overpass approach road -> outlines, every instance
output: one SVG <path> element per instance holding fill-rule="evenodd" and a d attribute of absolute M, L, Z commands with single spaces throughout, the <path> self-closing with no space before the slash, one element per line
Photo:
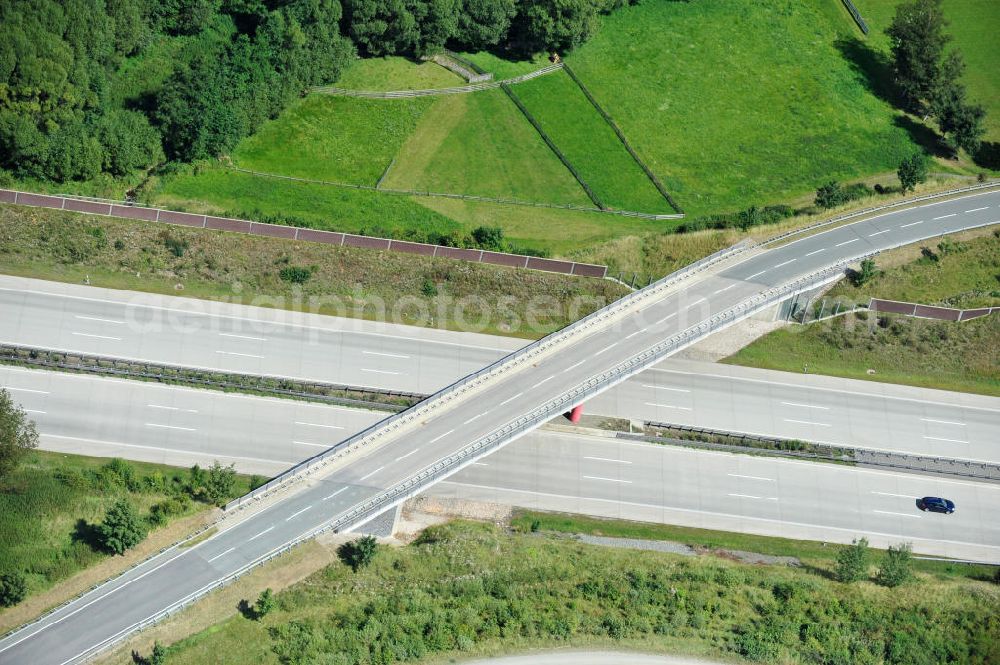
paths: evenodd
<path fill-rule="evenodd" d="M 173 607 L 195 597 L 272 552 L 327 527 L 350 530 L 532 430 L 579 401 L 583 401 L 712 332 L 794 292 L 809 289 L 831 278 L 847 263 L 877 251 L 958 230 L 1000 222 L 1000 194 L 991 192 L 925 205 L 838 227 L 779 246 L 742 251 L 657 283 L 482 372 L 348 440 L 308 465 L 293 472 L 294 482 L 281 483 L 272 499 L 246 501 L 250 508 L 228 528 L 190 548 L 171 550 L 0 641 L 0 658 L 6 663 L 68 663 L 81 661 Z"/>

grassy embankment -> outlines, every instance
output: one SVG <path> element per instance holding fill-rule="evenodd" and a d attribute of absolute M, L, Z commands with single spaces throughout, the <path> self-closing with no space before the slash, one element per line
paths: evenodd
<path fill-rule="evenodd" d="M 563 327 L 576 318 L 622 296 L 627 290 L 613 282 L 401 254 L 257 237 L 5 205 L 0 205 L 0 272 L 81 284 L 88 275 L 92 285 L 240 302 L 290 308 L 351 317 L 387 319 L 400 323 L 532 337 Z M 281 269 L 296 266 L 312 270 L 305 284 L 296 284 L 281 279 Z M 449 304 L 474 297 L 463 310 Z M 385 315 L 379 312 L 378 302 L 384 303 Z M 580 309 L 573 307 L 579 296 Z"/>
<path fill-rule="evenodd" d="M 786 328 L 770 333 L 724 361 L 729 363 L 801 372 L 805 364 L 814 373 L 994 395 L 1000 395 L 1000 315 L 959 323 L 940 322 L 890 315 L 876 317 L 864 312 L 800 327 Z M 1000 305 L 1000 231 L 972 240 L 933 240 L 925 245 L 932 255 L 922 255 L 919 246 L 897 250 L 877 259 L 879 263 L 893 265 L 860 288 L 845 282 L 834 287 L 827 297 L 866 304 L 871 297 L 963 308 Z"/>
<path fill-rule="evenodd" d="M 32 451 L 22 465 L 4 480 L 0 493 L 0 573 L 20 572 L 26 575 L 30 596 L 40 593 L 86 569 L 94 566 L 109 557 L 94 540 L 93 526 L 102 520 L 108 507 L 120 498 L 127 498 L 143 516 L 148 515 L 151 507 L 175 499 L 165 514 L 169 520 L 160 526 L 169 529 L 170 522 L 208 511 L 209 504 L 190 500 L 189 470 L 170 466 L 141 462 L 128 462 L 117 467 L 104 459 L 37 451 Z M 232 498 L 249 491 L 250 477 L 237 475 Z M 20 606 L 0 612 L 0 627 L 11 627 L 8 614 L 20 614 Z M 121 468 L 132 470 L 123 474 Z M 20 616 L 21 621 L 31 617 Z"/>
<path fill-rule="evenodd" d="M 875 663 L 965 662 L 987 663 L 1000 657 L 997 587 L 989 583 L 922 574 L 918 583 L 890 590 L 865 582 L 847 585 L 828 580 L 825 569 L 745 565 L 710 557 L 690 558 L 661 553 L 589 546 L 546 534 L 505 533 L 491 525 L 457 522 L 428 529 L 414 545 L 380 551 L 371 567 L 355 572 L 337 562 L 278 594 L 277 608 L 258 622 L 236 615 L 171 646 L 170 663 L 291 663 L 454 662 L 455 658 L 547 647 L 606 647 L 785 663 L 828 662 Z"/>

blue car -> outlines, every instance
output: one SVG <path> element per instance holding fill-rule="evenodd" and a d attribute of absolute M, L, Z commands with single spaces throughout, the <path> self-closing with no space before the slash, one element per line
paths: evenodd
<path fill-rule="evenodd" d="M 951 514 L 955 512 L 955 504 L 950 500 L 937 497 L 924 497 L 918 500 L 918 506 L 921 510 L 946 514 Z"/>

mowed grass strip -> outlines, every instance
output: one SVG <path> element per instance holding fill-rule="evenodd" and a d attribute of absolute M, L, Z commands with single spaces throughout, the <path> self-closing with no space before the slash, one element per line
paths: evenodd
<path fill-rule="evenodd" d="M 354 90 L 384 91 L 431 89 L 460 86 L 467 82 L 461 77 L 434 62 L 415 62 L 402 57 L 393 56 L 381 58 L 360 58 L 344 71 L 340 79 L 332 84 L 336 87 Z"/>
<path fill-rule="evenodd" d="M 266 123 L 255 134 L 241 142 L 232 155 L 236 166 L 258 171 L 328 181 L 374 186 L 433 100 L 426 98 L 380 100 L 314 94 L 297 101 L 277 118 Z"/>
<path fill-rule="evenodd" d="M 668 202 L 663 198 L 608 125 L 570 77 L 562 71 L 512 86 L 513 90 L 547 133 L 605 205 L 615 209 L 652 213 L 674 213 Z"/>
<path fill-rule="evenodd" d="M 853 28 L 849 18 L 797 0 L 701 0 L 697 2 L 646 2 L 602 17 L 600 31 L 566 59 L 689 215 L 728 212 L 762 204 L 790 201 L 832 178 L 847 179 L 896 169 L 901 158 L 917 149 L 906 130 L 895 124 L 899 113 L 872 92 L 866 77 L 838 48 L 838 41 Z"/>
<path fill-rule="evenodd" d="M 486 91 L 438 98 L 399 152 L 383 186 L 392 188 L 464 194 L 538 202 L 587 206 L 593 205 L 573 176 L 543 142 L 536 131 L 502 90 Z"/>

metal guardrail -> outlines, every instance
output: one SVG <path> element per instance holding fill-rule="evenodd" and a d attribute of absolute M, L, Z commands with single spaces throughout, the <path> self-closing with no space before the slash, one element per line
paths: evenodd
<path fill-rule="evenodd" d="M 667 276 L 645 289 L 629 294 L 615 302 L 582 318 L 560 330 L 530 344 L 499 359 L 490 365 L 443 388 L 407 411 L 383 420 L 323 452 L 298 464 L 260 488 L 226 505 L 227 511 L 259 498 L 296 476 L 307 473 L 356 444 L 367 445 L 385 434 L 395 431 L 403 425 L 423 417 L 430 411 L 430 404 L 442 399 L 451 400 L 459 394 L 478 385 L 492 375 L 502 373 L 525 362 L 585 328 L 589 328 L 654 295 L 678 282 L 734 255 L 754 247 L 750 241 L 743 241 L 691 264 Z M 373 441 L 366 441 L 370 436 Z"/>
<path fill-rule="evenodd" d="M 807 226 L 791 230 L 761 241 L 761 246 L 767 246 L 791 237 L 844 221 L 897 207 L 906 206 L 913 203 L 941 198 L 972 191 L 985 190 L 1000 187 L 1000 181 L 993 181 L 980 184 L 909 198 L 894 202 L 850 212 L 826 220 L 822 220 Z"/>

